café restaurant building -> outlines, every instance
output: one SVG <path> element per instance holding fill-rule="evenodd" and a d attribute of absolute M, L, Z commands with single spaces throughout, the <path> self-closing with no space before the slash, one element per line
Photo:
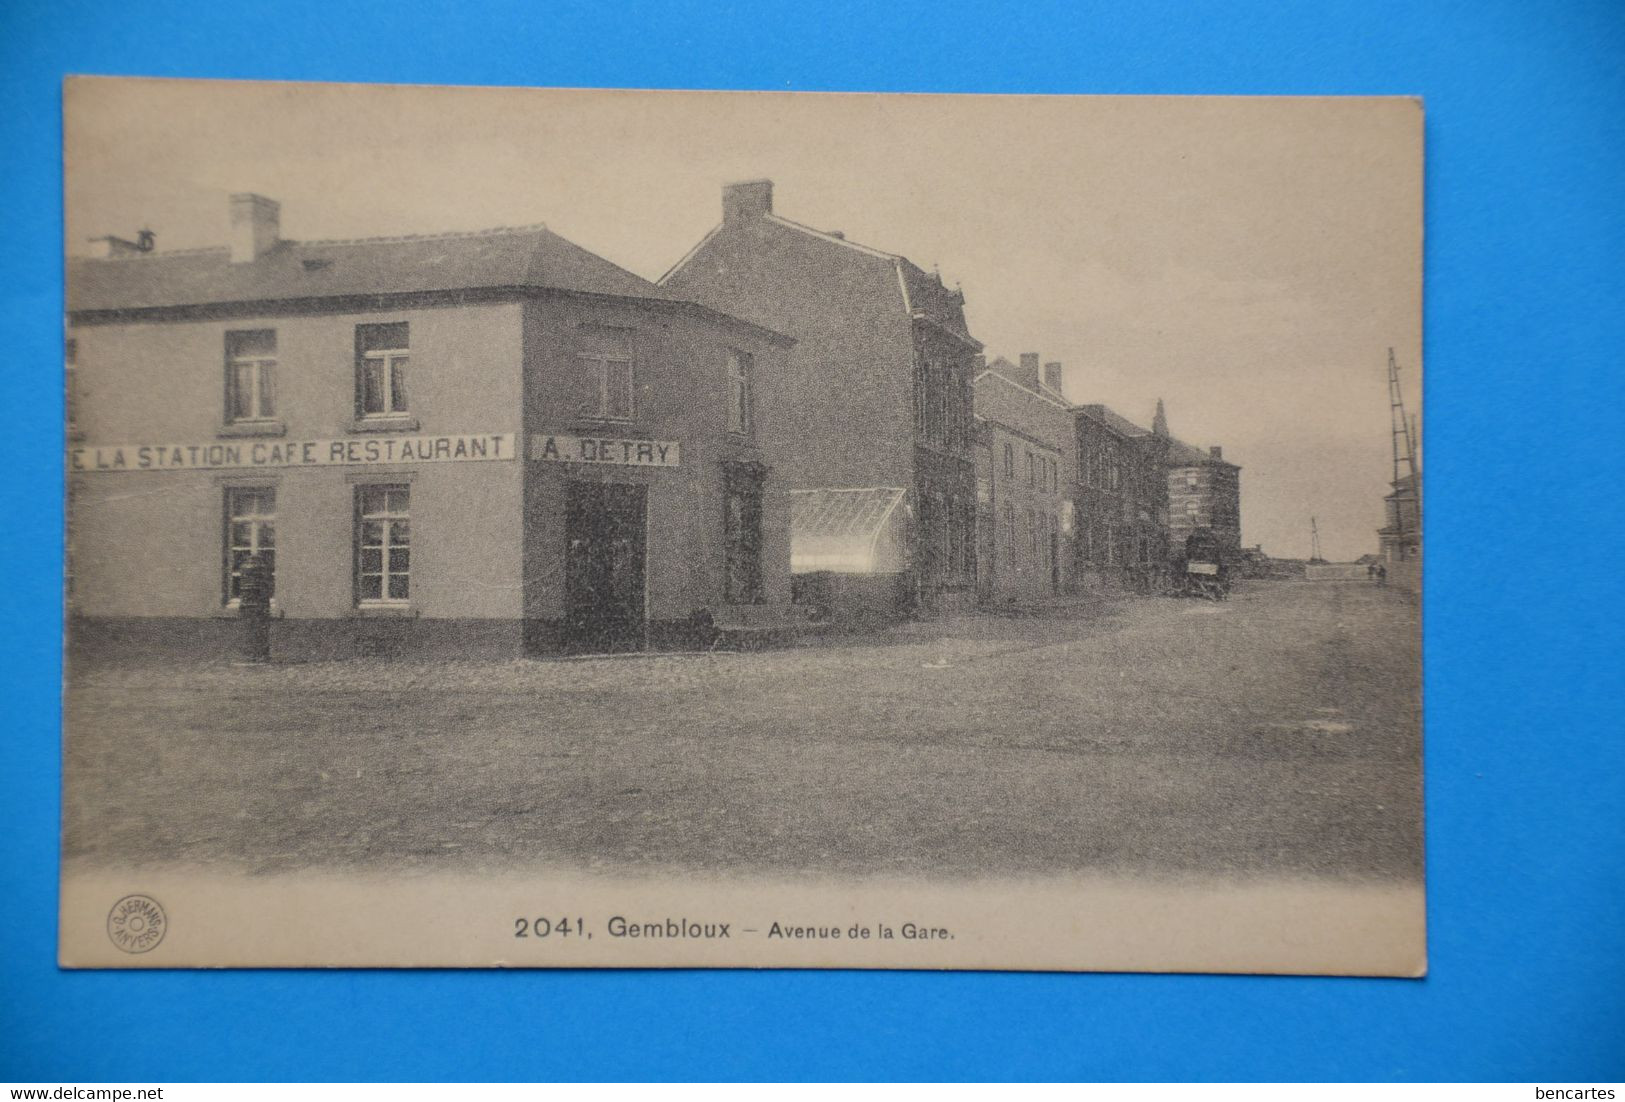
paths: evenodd
<path fill-rule="evenodd" d="M 232 195 L 227 247 L 164 253 L 151 240 L 102 239 L 100 256 L 69 262 L 69 639 L 75 650 L 131 647 L 218 654 L 234 642 L 245 567 L 254 555 L 270 569 L 275 656 L 600 652 L 682 644 L 697 623 L 748 606 L 789 606 L 789 501 L 781 482 L 773 408 L 791 339 L 685 300 L 539 227 L 384 239 L 298 242 L 282 238 L 278 204 L 258 195 Z"/>

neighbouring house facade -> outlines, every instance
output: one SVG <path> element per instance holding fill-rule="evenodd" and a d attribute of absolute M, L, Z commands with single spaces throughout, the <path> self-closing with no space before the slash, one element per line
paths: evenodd
<path fill-rule="evenodd" d="M 790 490 L 829 493 L 807 499 L 796 514 L 804 523 L 792 532 L 792 569 L 800 576 L 819 575 L 820 589 L 843 592 L 852 604 L 942 608 L 974 601 L 976 570 L 976 488 L 972 386 L 982 346 L 968 332 L 962 295 L 903 257 L 848 241 L 840 233 L 818 231 L 774 214 L 772 182 L 759 179 L 723 188 L 723 219 L 660 282 L 665 290 L 794 338 L 781 415 L 795 431 L 784 440 L 783 464 Z M 837 531 L 853 544 L 843 552 L 831 548 Z M 885 530 L 853 529 L 858 518 L 867 518 Z M 866 554 L 870 546 L 897 547 L 897 554 Z"/>
<path fill-rule="evenodd" d="M 104 257 L 69 262 L 71 642 L 77 646 L 162 646 L 207 653 L 229 647 L 250 557 L 271 571 L 274 651 L 319 656 L 624 650 L 678 640 L 697 610 L 789 602 L 789 502 L 780 453 L 779 401 L 791 340 L 683 299 L 538 227 L 406 238 L 299 242 L 282 238 L 278 204 L 255 194 L 231 197 L 230 246 L 172 253 L 108 238 Z"/>
<path fill-rule="evenodd" d="M 1169 436 L 1166 466 L 1170 545 L 1175 554 L 1180 554 L 1188 538 L 1200 529 L 1210 530 L 1226 553 L 1238 557 L 1241 547 L 1240 506 L 1240 467 L 1225 460 L 1220 446 L 1212 446 L 1206 452 Z"/>
<path fill-rule="evenodd" d="M 1078 576 L 1086 586 L 1144 586 L 1168 563 L 1169 505 L 1165 467 L 1168 443 L 1165 436 L 1137 425 L 1101 404 L 1089 404 L 1076 407 L 1075 426 L 1078 477 L 1075 485 L 1076 525 L 1075 550 Z"/>
<path fill-rule="evenodd" d="M 999 357 L 976 376 L 974 397 L 977 423 L 978 585 L 982 601 L 996 604 L 1030 600 L 1071 590 L 1074 579 L 1072 488 L 1076 478 L 1072 412 L 1062 392 L 1062 364 L 1053 362 L 1040 366 L 1038 354 L 1023 353 L 1018 364 Z"/>

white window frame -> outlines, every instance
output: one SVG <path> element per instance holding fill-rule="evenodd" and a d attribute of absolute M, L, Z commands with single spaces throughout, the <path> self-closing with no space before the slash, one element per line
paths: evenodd
<path fill-rule="evenodd" d="M 264 545 L 265 528 L 269 526 L 272 536 L 269 550 L 275 554 L 276 502 L 277 488 L 273 483 L 225 486 L 223 509 L 225 523 L 223 533 L 225 578 L 223 588 L 224 606 L 230 609 L 240 608 L 240 595 L 234 596 L 233 591 L 240 579 L 241 571 L 234 566 L 234 554 L 239 548 L 233 538 L 233 528 L 238 523 L 250 524 L 249 544 L 244 548 L 250 555 L 259 554 L 268 549 Z M 239 512 L 237 502 L 239 495 L 245 496 L 251 494 L 270 495 L 271 511 Z M 274 557 L 271 572 L 272 590 L 274 599 L 276 576 Z"/>
<path fill-rule="evenodd" d="M 354 547 L 356 605 L 360 608 L 406 608 L 411 602 L 411 483 L 378 482 L 358 484 L 356 488 Z M 387 502 L 381 511 L 367 512 L 367 496 L 372 492 L 406 494 L 406 507 L 404 511 L 391 509 Z M 363 552 L 376 548 L 379 552 L 379 570 L 375 572 L 363 570 Z M 365 542 L 365 529 L 368 522 L 381 524 L 382 540 L 376 544 Z M 407 555 L 407 569 L 397 571 L 390 568 L 391 552 L 403 549 Z M 379 577 L 379 597 L 363 596 L 364 577 Z M 404 577 L 406 581 L 406 596 L 390 597 L 390 580 L 395 577 Z M 396 542 L 397 524 L 407 524 L 407 535 L 404 542 Z"/>
<path fill-rule="evenodd" d="M 730 348 L 728 352 L 728 429 L 733 434 L 747 437 L 753 435 L 755 423 L 754 412 L 754 357 L 747 351 Z"/>
<path fill-rule="evenodd" d="M 64 384 L 64 396 L 66 427 L 70 436 L 77 434 L 77 354 L 78 340 L 71 337 L 65 340 L 64 351 L 65 377 Z"/>
<path fill-rule="evenodd" d="M 274 421 L 277 417 L 275 390 L 278 357 L 274 352 L 268 355 L 226 356 L 226 404 L 227 424 L 239 424 Z M 238 381 L 239 368 L 246 368 L 250 375 L 248 412 L 241 414 L 236 413 L 237 400 L 242 391 Z M 255 332 L 255 330 L 228 330 L 225 335 L 228 345 L 234 335 Z M 270 399 L 267 404 L 266 383 L 268 377 L 270 384 Z M 276 330 L 270 328 L 272 343 L 276 341 Z"/>
<path fill-rule="evenodd" d="M 360 417 L 365 418 L 394 418 L 409 413 L 409 406 L 403 403 L 398 405 L 395 383 L 395 370 L 397 363 L 404 363 L 404 370 L 409 372 L 411 352 L 409 348 L 371 350 L 362 354 L 357 368 L 364 373 L 360 381 L 361 403 Z M 366 410 L 367 387 L 365 374 L 373 363 L 379 364 L 384 408 L 380 410 Z M 411 388 L 409 382 L 405 388 L 409 393 Z"/>
<path fill-rule="evenodd" d="M 616 334 L 625 344 L 625 354 L 591 351 L 578 351 L 578 361 L 591 365 L 596 378 L 598 393 L 597 412 L 587 415 L 597 420 L 626 423 L 637 419 L 636 371 L 631 330 L 603 327 L 601 331 Z M 626 412 L 622 414 L 611 413 L 610 397 L 612 392 L 611 365 L 624 366 L 626 390 L 625 397 Z"/>

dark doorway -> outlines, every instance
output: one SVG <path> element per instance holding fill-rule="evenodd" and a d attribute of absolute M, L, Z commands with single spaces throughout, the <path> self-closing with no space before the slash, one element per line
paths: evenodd
<path fill-rule="evenodd" d="M 645 642 L 646 487 L 634 485 L 573 481 L 568 484 L 566 516 L 566 647 L 574 653 L 603 653 L 643 649 Z"/>

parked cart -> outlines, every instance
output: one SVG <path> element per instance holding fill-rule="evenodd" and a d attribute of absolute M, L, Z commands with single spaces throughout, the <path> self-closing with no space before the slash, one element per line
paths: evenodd
<path fill-rule="evenodd" d="M 1202 598 L 1217 601 L 1227 598 L 1230 586 L 1230 574 L 1220 543 L 1209 529 L 1199 529 L 1186 539 L 1182 561 L 1176 562 L 1173 583 L 1174 595 Z"/>

